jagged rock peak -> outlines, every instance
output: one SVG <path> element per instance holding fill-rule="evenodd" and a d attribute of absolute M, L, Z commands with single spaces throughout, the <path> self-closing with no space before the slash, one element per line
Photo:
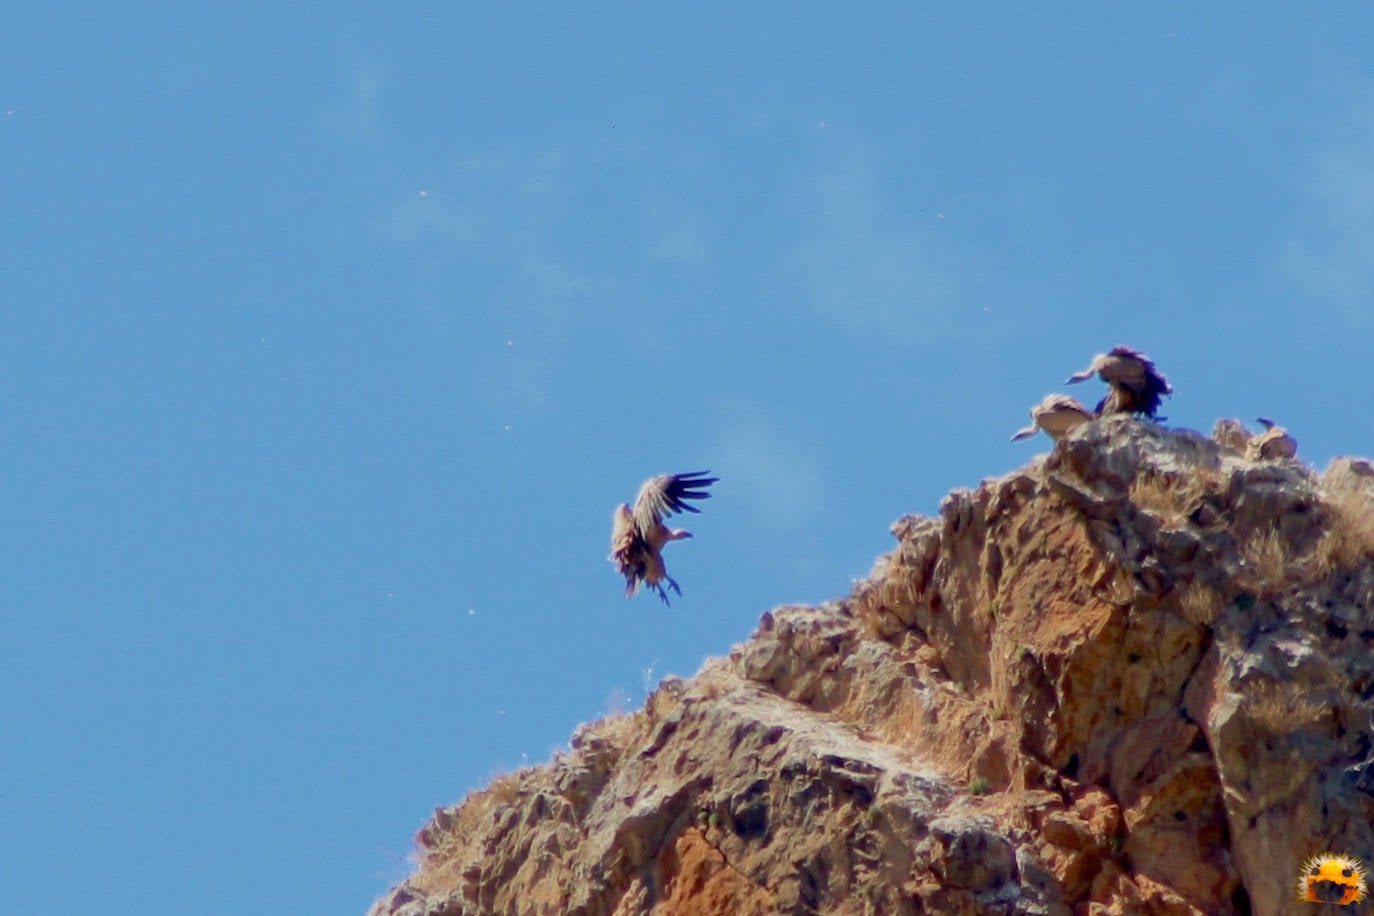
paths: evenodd
<path fill-rule="evenodd" d="M 1322 475 L 1293 459 L 1250 461 L 1238 430 L 1221 423 L 1214 438 L 1123 416 L 1080 426 L 1024 469 L 947 496 L 935 517 L 905 516 L 892 527 L 898 543 L 844 599 L 816 607 L 785 607 L 763 614 L 756 633 L 690 679 L 666 679 L 638 712 L 579 727 L 568 751 L 547 764 L 503 776 L 435 817 L 418 833 L 419 868 L 373 907 L 374 916 L 458 916 L 462 914 L 759 914 L 772 913 L 977 914 L 1278 913 L 1287 909 L 1302 861 L 1317 851 L 1374 854 L 1374 652 L 1374 466 L 1361 459 L 1337 459 Z"/>

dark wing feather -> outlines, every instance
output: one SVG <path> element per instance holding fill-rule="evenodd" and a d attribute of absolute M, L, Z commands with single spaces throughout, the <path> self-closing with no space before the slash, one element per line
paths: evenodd
<path fill-rule="evenodd" d="M 1117 403 L 1108 405 L 1108 412 L 1128 412 L 1139 413 L 1155 418 L 1163 396 L 1172 396 L 1173 390 L 1167 379 L 1147 355 L 1130 347 L 1118 345 L 1109 352 L 1109 356 L 1126 362 L 1108 381 L 1113 388 L 1123 394 L 1119 397 L 1106 399 Z"/>
<path fill-rule="evenodd" d="M 1109 352 L 1110 356 L 1134 362 L 1139 367 L 1138 375 L 1131 373 L 1135 377 L 1130 380 L 1131 387 L 1139 392 L 1140 388 L 1153 391 L 1160 395 L 1171 395 L 1173 390 L 1163 373 L 1159 371 L 1155 363 L 1144 353 L 1123 345 L 1118 345 Z"/>
<path fill-rule="evenodd" d="M 1134 411 L 1152 418 L 1157 418 L 1157 412 L 1160 406 L 1161 400 L 1160 396 L 1162 389 L 1149 383 L 1147 378 L 1147 384 L 1144 390 L 1136 394 Z"/>
<path fill-rule="evenodd" d="M 649 480 L 641 488 L 634 507 L 634 516 L 638 524 L 645 530 L 661 523 L 666 516 L 679 512 L 698 513 L 700 510 L 686 501 L 705 499 L 711 495 L 705 490 L 719 479 L 705 476 L 710 471 L 702 471 L 673 475 L 660 475 Z"/>

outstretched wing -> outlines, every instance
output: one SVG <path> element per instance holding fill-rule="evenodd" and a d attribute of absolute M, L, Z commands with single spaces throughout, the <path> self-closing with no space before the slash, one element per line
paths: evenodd
<path fill-rule="evenodd" d="M 1165 376 L 1158 369 L 1154 362 L 1144 353 L 1119 344 L 1110 351 L 1109 356 L 1117 358 L 1112 361 L 1116 374 L 1108 373 L 1106 380 L 1127 385 L 1135 392 L 1146 396 L 1157 404 L 1160 395 L 1171 395 L 1173 391 Z"/>
<path fill-rule="evenodd" d="M 1166 378 L 1147 355 L 1130 347 L 1119 345 L 1111 349 L 1101 364 L 1100 374 L 1113 390 L 1098 407 L 1099 413 L 1137 413 L 1156 418 L 1162 396 L 1172 395 L 1173 390 Z"/>
<path fill-rule="evenodd" d="M 672 475 L 660 475 L 646 481 L 638 493 L 633 512 L 634 522 L 644 533 L 660 525 L 666 516 L 679 512 L 700 512 L 687 500 L 699 500 L 709 498 L 707 490 L 718 478 L 708 477 L 709 471 L 703 471 Z"/>

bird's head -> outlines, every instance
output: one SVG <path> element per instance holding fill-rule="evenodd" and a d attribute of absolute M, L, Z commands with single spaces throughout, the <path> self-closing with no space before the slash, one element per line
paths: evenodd
<path fill-rule="evenodd" d="M 1084 381 L 1090 378 L 1102 369 L 1108 357 L 1106 354 L 1097 354 L 1093 359 L 1090 365 L 1086 369 L 1072 375 L 1066 380 L 1066 384 L 1072 384 Z"/>

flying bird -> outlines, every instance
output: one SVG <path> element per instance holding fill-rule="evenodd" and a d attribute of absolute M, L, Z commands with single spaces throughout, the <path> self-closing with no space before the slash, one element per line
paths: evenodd
<path fill-rule="evenodd" d="M 1038 430 L 1042 430 L 1053 439 L 1057 440 L 1079 426 L 1093 418 L 1094 414 L 1075 398 L 1061 394 L 1050 394 L 1045 397 L 1040 404 L 1031 408 L 1029 412 L 1033 422 L 1029 427 L 1019 430 L 1011 437 L 1011 441 L 1017 441 L 1033 436 Z"/>
<path fill-rule="evenodd" d="M 673 475 L 660 475 L 647 480 L 640 488 L 633 508 L 623 503 L 614 511 L 610 560 L 626 580 L 625 597 L 632 598 L 641 584 L 655 590 L 666 606 L 669 602 L 663 583 L 681 596 L 681 588 L 667 573 L 660 553 L 667 542 L 693 537 L 691 533 L 683 529 L 668 529 L 663 522 L 664 518 L 676 512 L 696 512 L 701 511 L 686 501 L 710 498 L 707 488 L 719 479 L 708 476 L 709 470 Z"/>
<path fill-rule="evenodd" d="M 1246 459 L 1252 461 L 1278 459 L 1291 459 L 1297 455 L 1297 440 L 1289 434 L 1285 428 L 1275 425 L 1273 421 L 1266 417 L 1259 417 L 1257 420 L 1266 430 L 1250 438 L 1246 446 Z"/>
<path fill-rule="evenodd" d="M 1162 395 L 1172 395 L 1173 390 L 1165 377 L 1145 354 L 1125 346 L 1117 346 L 1107 353 L 1096 355 L 1088 368 L 1069 377 L 1066 383 L 1073 384 L 1086 380 L 1095 374 L 1109 385 L 1109 394 L 1095 407 L 1098 415 L 1117 413 L 1138 413 L 1155 419 Z"/>

